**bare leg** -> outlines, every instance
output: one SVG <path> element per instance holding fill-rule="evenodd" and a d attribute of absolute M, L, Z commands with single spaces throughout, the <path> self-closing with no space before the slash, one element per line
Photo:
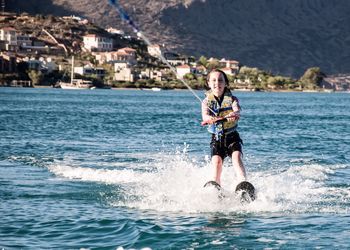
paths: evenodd
<path fill-rule="evenodd" d="M 221 177 L 223 161 L 221 157 L 218 155 L 214 155 L 211 160 L 212 164 L 215 168 L 215 181 L 219 184 L 221 185 Z"/>
<path fill-rule="evenodd" d="M 234 151 L 232 154 L 232 163 L 237 176 L 240 180 L 241 181 L 247 180 L 246 179 L 246 175 L 245 168 L 243 164 L 242 157 L 242 155 L 240 151 Z"/>

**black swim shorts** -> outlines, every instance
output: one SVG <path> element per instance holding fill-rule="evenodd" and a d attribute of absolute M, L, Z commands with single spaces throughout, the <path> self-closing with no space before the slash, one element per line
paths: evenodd
<path fill-rule="evenodd" d="M 223 160 L 226 156 L 231 156 L 234 151 L 238 151 L 242 153 L 242 146 L 243 142 L 240 137 L 238 132 L 236 131 L 226 135 L 222 136 L 221 140 L 216 141 L 215 135 L 212 135 L 211 143 L 210 144 L 211 152 L 211 156 L 218 155 L 222 157 Z"/>

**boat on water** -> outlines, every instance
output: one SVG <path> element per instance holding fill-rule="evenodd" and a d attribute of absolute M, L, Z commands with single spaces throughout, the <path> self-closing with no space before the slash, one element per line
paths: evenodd
<path fill-rule="evenodd" d="M 71 82 L 59 82 L 60 87 L 63 89 L 90 89 L 94 88 L 91 81 L 89 81 L 81 79 L 72 79 Z"/>
<path fill-rule="evenodd" d="M 69 82 L 58 81 L 59 86 L 63 89 L 90 89 L 94 88 L 91 81 L 80 79 L 75 79 L 74 76 L 74 56 L 72 56 L 72 60 L 71 75 L 71 81 Z"/>
<path fill-rule="evenodd" d="M 161 88 L 154 87 L 150 89 L 153 91 L 161 91 Z"/>

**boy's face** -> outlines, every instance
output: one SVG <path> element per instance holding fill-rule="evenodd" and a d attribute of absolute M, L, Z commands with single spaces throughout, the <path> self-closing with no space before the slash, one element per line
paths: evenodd
<path fill-rule="evenodd" d="M 226 82 L 225 84 L 225 81 L 224 76 L 219 72 L 212 72 L 209 77 L 208 84 L 213 93 L 216 97 L 221 97 L 221 96 L 224 92 Z"/>

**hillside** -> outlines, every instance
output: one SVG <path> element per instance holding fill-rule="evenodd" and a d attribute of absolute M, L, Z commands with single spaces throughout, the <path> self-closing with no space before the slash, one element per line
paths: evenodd
<path fill-rule="evenodd" d="M 163 43 L 169 48 L 175 48 L 180 52 L 196 56 L 201 55 L 230 58 L 241 61 L 244 65 L 255 66 L 274 73 L 299 77 L 308 67 L 319 66 L 327 74 L 346 73 L 350 72 L 350 31 L 349 27 L 350 23 L 350 0 L 300 0 L 288 1 L 266 0 L 257 1 L 251 0 L 240 1 L 236 0 L 229 1 L 209 0 L 167 0 L 163 1 L 147 0 L 125 0 L 120 2 L 154 43 Z M 67 1 L 63 0 L 8 0 L 6 9 L 11 11 L 60 15 L 74 14 L 86 17 L 103 26 L 111 26 L 126 29 L 125 25 L 120 20 L 115 10 L 106 1 L 86 0 Z"/>
<path fill-rule="evenodd" d="M 92 23 L 82 23 L 72 18 L 67 18 L 57 17 L 50 15 L 37 15 L 33 16 L 24 14 L 19 15 L 10 15 L 2 17 L 0 21 L 0 28 L 9 26 L 14 28 L 22 34 L 30 35 L 34 42 L 43 42 L 43 43 L 56 46 L 57 43 L 65 46 L 68 54 L 71 53 L 78 53 L 82 52 L 83 42 L 83 36 L 87 34 L 95 34 L 112 38 L 114 42 L 114 46 L 118 48 L 125 47 L 132 47 L 138 50 L 144 50 L 144 49 L 139 41 L 135 39 L 124 39 L 121 35 L 109 33 L 104 29 Z"/>

